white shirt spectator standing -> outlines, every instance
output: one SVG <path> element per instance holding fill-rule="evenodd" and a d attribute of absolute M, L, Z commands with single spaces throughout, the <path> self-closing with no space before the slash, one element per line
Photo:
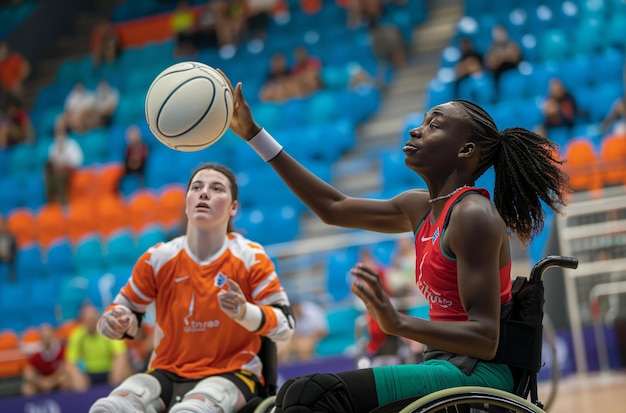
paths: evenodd
<path fill-rule="evenodd" d="M 48 161 L 45 168 L 46 174 L 46 189 L 48 202 L 59 202 L 65 206 L 68 200 L 67 195 L 70 180 L 73 174 L 82 164 L 84 157 L 83 151 L 77 141 L 69 137 L 67 134 L 65 118 L 61 116 L 56 120 L 55 129 L 54 140 L 49 149 L 48 156 Z"/>
<path fill-rule="evenodd" d="M 84 133 L 91 129 L 95 124 L 96 114 L 96 95 L 87 89 L 83 83 L 77 82 L 72 89 L 66 98 L 64 106 L 64 115 L 67 123 L 67 127 L 71 130 L 78 133 Z"/>
<path fill-rule="evenodd" d="M 120 95 L 119 91 L 106 80 L 102 79 L 99 83 L 95 92 L 95 101 L 94 105 L 95 117 L 95 127 L 106 127 L 110 126 L 113 116 L 118 106 Z"/>

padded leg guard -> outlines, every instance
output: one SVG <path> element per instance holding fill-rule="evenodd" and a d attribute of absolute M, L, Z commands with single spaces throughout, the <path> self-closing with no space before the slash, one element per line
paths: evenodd
<path fill-rule="evenodd" d="M 161 390 L 161 386 L 157 379 L 152 376 L 145 374 L 137 374 L 128 378 L 112 391 L 109 396 L 98 400 L 90 408 L 89 413 L 159 413 L 165 410 L 160 398 Z"/>
<path fill-rule="evenodd" d="M 354 405 L 349 394 L 346 390 L 345 384 L 341 378 L 333 374 L 313 374 L 296 379 L 287 381 L 281 388 L 277 396 L 275 413 L 309 413 L 315 411 L 342 412 L 346 413 L 355 411 Z"/>
<path fill-rule="evenodd" d="M 235 410 L 240 392 L 236 385 L 227 379 L 220 377 L 209 377 L 197 383 L 195 387 L 186 394 L 181 402 L 175 405 L 170 409 L 170 413 L 235 413 Z"/>

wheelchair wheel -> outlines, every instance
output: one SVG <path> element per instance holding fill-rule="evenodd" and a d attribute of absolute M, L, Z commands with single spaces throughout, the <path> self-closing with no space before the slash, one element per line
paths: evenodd
<path fill-rule="evenodd" d="M 274 405 L 276 397 L 275 394 L 274 396 L 270 396 L 265 399 L 255 408 L 254 413 L 270 413 L 274 411 Z"/>
<path fill-rule="evenodd" d="M 499 390 L 483 387 L 469 386 L 442 390 L 423 397 L 413 402 L 398 413 L 490 413 L 496 412 L 509 413 L 544 413 L 546 412 L 525 399 L 511 393 Z"/>

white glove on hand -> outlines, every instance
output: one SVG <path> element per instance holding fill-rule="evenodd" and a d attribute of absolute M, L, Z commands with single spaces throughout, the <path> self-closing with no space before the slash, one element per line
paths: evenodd
<path fill-rule="evenodd" d="M 238 321 L 244 318 L 246 311 L 246 305 L 247 301 L 239 285 L 234 281 L 228 278 L 227 283 L 229 288 L 228 291 L 222 289 L 218 294 L 218 298 L 220 307 L 230 318 Z"/>
<path fill-rule="evenodd" d="M 136 336 L 138 329 L 138 320 L 135 314 L 130 309 L 123 305 L 119 304 L 112 304 L 101 316 L 96 327 L 101 334 L 110 339 L 122 339 L 125 333 L 132 338 Z"/>

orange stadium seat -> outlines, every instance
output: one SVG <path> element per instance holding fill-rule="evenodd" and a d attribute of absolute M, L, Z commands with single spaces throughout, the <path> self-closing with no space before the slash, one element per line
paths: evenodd
<path fill-rule="evenodd" d="M 41 338 L 38 327 L 31 326 L 21 333 L 21 340 L 20 347 L 22 352 L 28 355 L 36 353 L 39 349 L 41 340 Z"/>
<path fill-rule="evenodd" d="M 600 164 L 600 170 L 604 186 L 617 185 L 626 185 L 626 135 L 612 135 L 604 138 L 602 142 L 599 156 Z"/>
<path fill-rule="evenodd" d="M 74 244 L 81 238 L 88 234 L 97 232 L 99 228 L 99 219 L 97 215 L 97 203 L 86 200 L 70 203 L 68 211 L 68 237 Z"/>
<path fill-rule="evenodd" d="M 55 240 L 63 237 L 67 235 L 67 218 L 63 208 L 60 203 L 50 203 L 42 206 L 36 214 L 37 236 L 38 241 L 41 246 L 46 248 Z"/>
<path fill-rule="evenodd" d="M 37 228 L 36 223 L 35 214 L 30 208 L 19 208 L 10 212 L 6 220 L 7 227 L 15 236 L 20 247 L 36 240 Z"/>
<path fill-rule="evenodd" d="M 66 342 L 74 328 L 80 324 L 77 320 L 68 320 L 64 322 L 56 329 L 56 337 L 63 342 Z"/>
<path fill-rule="evenodd" d="M 130 227 L 134 233 L 139 233 L 145 226 L 158 222 L 158 211 L 159 207 L 158 198 L 152 190 L 146 189 L 140 189 L 133 194 L 127 202 L 130 222 L 129 223 Z"/>
<path fill-rule="evenodd" d="M 101 192 L 103 196 L 113 194 L 117 194 L 119 190 L 119 183 L 124 173 L 124 168 L 122 164 L 118 163 L 112 163 L 103 166 L 99 172 L 98 184 Z"/>
<path fill-rule="evenodd" d="M 168 230 L 180 225 L 184 216 L 185 200 L 185 187 L 178 185 L 171 185 L 162 189 L 159 195 L 159 221 L 164 228 L 168 229 Z"/>
<path fill-rule="evenodd" d="M 12 330 L 4 330 L 0 332 L 0 378 L 5 377 L 14 377 L 20 375 L 27 360 L 26 356 L 20 351 L 19 344 L 18 334 Z"/>
<path fill-rule="evenodd" d="M 99 193 L 99 180 L 98 173 L 93 168 L 79 169 L 72 175 L 68 190 L 68 198 L 70 203 L 76 202 L 85 199 L 94 199 L 98 197 Z"/>
<path fill-rule="evenodd" d="M 106 237 L 118 230 L 128 227 L 129 223 L 128 208 L 124 201 L 120 196 L 110 194 L 101 198 L 98 204 L 97 210 L 98 220 L 98 231 L 102 236 Z"/>
<path fill-rule="evenodd" d="M 572 188 L 576 191 L 591 191 L 596 196 L 602 187 L 602 179 L 598 167 L 598 158 L 592 143 L 589 139 L 583 138 L 577 138 L 570 141 L 566 144 L 564 156 L 566 162 L 564 166 L 566 171 L 569 175 Z"/>

